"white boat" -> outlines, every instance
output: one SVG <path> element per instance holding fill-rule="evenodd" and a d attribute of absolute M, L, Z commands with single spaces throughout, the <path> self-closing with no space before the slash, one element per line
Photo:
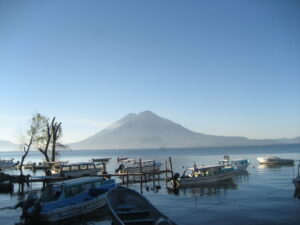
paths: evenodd
<path fill-rule="evenodd" d="M 23 166 L 24 169 L 33 169 L 35 163 L 31 161 L 28 162 L 24 165 Z"/>
<path fill-rule="evenodd" d="M 294 160 L 292 159 L 284 159 L 279 157 L 273 156 L 268 156 L 266 157 L 257 157 L 257 161 L 258 160 L 260 164 L 267 164 L 271 165 L 278 164 L 285 165 L 294 164 Z"/>
<path fill-rule="evenodd" d="M 237 168 L 235 166 L 229 165 L 218 165 L 204 166 L 198 167 L 195 165 L 194 167 L 185 169 L 182 176 L 181 176 L 177 173 L 174 177 L 172 186 L 175 188 L 182 186 L 184 187 L 189 186 L 202 185 L 220 182 L 220 181 L 227 180 L 232 178 L 236 172 Z"/>
<path fill-rule="evenodd" d="M 83 163 L 79 163 L 63 164 L 61 167 L 59 172 L 55 172 L 55 170 L 51 170 L 52 174 L 59 176 L 70 178 L 73 178 L 85 176 L 93 176 L 98 174 L 101 170 L 101 169 L 96 167 L 94 163 L 90 162 L 81 162 Z"/>
<path fill-rule="evenodd" d="M 14 159 L 8 159 L 10 160 L 5 159 L 1 159 L 0 157 L 0 169 L 5 169 L 14 167 L 18 165 L 19 163 L 19 161 L 15 162 L 14 163 Z"/>
<path fill-rule="evenodd" d="M 161 166 L 162 166 L 162 162 L 155 160 L 147 160 L 139 161 L 132 159 L 123 160 L 123 162 L 126 164 L 121 164 L 119 168 L 115 171 L 117 172 L 126 173 L 138 173 L 142 171 L 143 172 L 148 172 L 159 171 Z"/>
<path fill-rule="evenodd" d="M 299 161 L 297 175 L 293 180 L 294 186 L 295 184 L 295 188 L 298 192 L 300 189 L 300 163 Z"/>
<path fill-rule="evenodd" d="M 34 163 L 33 166 L 33 170 L 46 170 L 50 168 L 49 164 L 47 162 L 43 161 L 44 162 L 39 162 L 38 164 Z"/>
<path fill-rule="evenodd" d="M 249 165 L 250 164 L 250 160 L 246 159 L 236 159 L 232 160 L 232 159 L 230 160 L 229 156 L 224 156 L 223 160 L 221 160 L 219 161 L 219 165 L 230 165 L 230 164 L 236 167 L 236 171 L 238 172 L 241 171 L 245 171 Z"/>
<path fill-rule="evenodd" d="M 175 223 L 153 206 L 144 196 L 133 190 L 122 186 L 117 186 L 109 191 L 107 195 L 107 203 L 108 207 L 111 211 L 113 224 L 116 225 L 144 224 L 161 225 L 175 225 Z"/>
<path fill-rule="evenodd" d="M 37 194 L 30 195 L 23 205 L 23 216 L 27 221 L 50 222 L 55 222 L 87 214 L 106 205 L 106 199 L 107 191 L 116 186 L 115 181 L 113 180 L 105 180 L 99 177 L 84 177 L 52 183 L 47 186 L 40 196 L 35 195 Z"/>

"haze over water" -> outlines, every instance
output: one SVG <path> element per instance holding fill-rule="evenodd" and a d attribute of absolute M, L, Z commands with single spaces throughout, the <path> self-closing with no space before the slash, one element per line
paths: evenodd
<path fill-rule="evenodd" d="M 246 158 L 251 160 L 251 164 L 248 168 L 248 173 L 244 173 L 235 177 L 233 182 L 226 182 L 216 185 L 205 186 L 192 188 L 182 189 L 177 193 L 167 192 L 164 181 L 160 181 L 161 189 L 157 192 L 151 189 L 154 183 L 150 182 L 143 186 L 143 193 L 154 205 L 178 224 L 187 225 L 197 225 L 206 224 L 215 225 L 224 224 L 232 225 L 247 224 L 251 225 L 266 224 L 295 224 L 299 225 L 300 200 L 294 196 L 294 186 L 291 179 L 296 175 L 296 166 L 285 166 L 271 167 L 259 165 L 255 157 L 267 155 L 274 155 L 286 158 L 300 159 L 300 145 L 280 145 L 282 146 L 208 148 L 196 149 L 174 149 L 115 151 L 67 151 L 62 153 L 61 159 L 66 159 L 72 162 L 86 161 L 92 158 L 103 157 L 113 157 L 107 168 L 110 173 L 118 166 L 116 158 L 119 156 L 124 156 L 132 158 L 152 159 L 165 160 L 171 155 L 175 172 L 183 173 L 183 167 L 191 167 L 194 162 L 198 165 L 206 164 L 205 165 L 217 163 L 225 155 L 229 155 L 233 158 Z M 0 224 L 13 224 L 18 221 L 21 214 L 21 210 L 5 209 L 0 209 Z M 0 194 L 0 208 L 16 205 L 18 196 L 15 194 Z M 110 224 L 109 218 L 100 217 L 90 220 L 84 218 L 71 224 L 92 224 L 99 225 Z M 18 160 L 21 156 L 20 152 L 1 152 L 0 157 L 3 158 L 13 157 Z M 27 160 L 37 161 L 41 161 L 41 155 L 33 151 Z M 135 184 L 130 187 L 140 191 L 140 184 Z M 32 188 L 36 190 L 39 186 L 36 183 Z M 19 189 L 15 185 L 15 193 Z M 149 187 L 148 192 L 145 186 Z"/>

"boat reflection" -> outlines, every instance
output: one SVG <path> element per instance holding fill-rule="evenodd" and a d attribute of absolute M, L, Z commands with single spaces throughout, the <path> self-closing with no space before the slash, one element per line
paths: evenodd
<path fill-rule="evenodd" d="M 234 181 L 230 180 L 227 181 L 219 182 L 215 184 L 192 186 L 187 187 L 183 187 L 176 189 L 168 189 L 168 193 L 170 194 L 181 195 L 189 197 L 195 197 L 210 196 L 219 195 L 223 193 L 226 193 L 227 190 L 236 190 L 238 186 L 237 185 Z"/>
<path fill-rule="evenodd" d="M 80 215 L 67 219 L 61 221 L 44 223 L 42 224 L 53 225 L 86 225 L 93 224 L 110 225 L 111 223 L 111 218 L 109 210 L 107 207 L 103 207 L 100 209 L 98 209 L 90 213 L 83 215 L 85 216 Z M 16 225 L 37 225 L 41 224 L 41 223 L 29 221 L 25 221 L 21 219 L 21 221 L 20 222 L 15 224 Z"/>
<path fill-rule="evenodd" d="M 291 164 L 280 164 L 282 165 L 276 164 L 261 164 L 256 167 L 259 169 L 276 169 L 284 167 L 292 167 L 295 165 Z"/>
<path fill-rule="evenodd" d="M 294 196 L 292 197 L 300 199 L 300 190 L 299 189 L 295 189 L 294 194 Z"/>
<path fill-rule="evenodd" d="M 235 182 L 236 183 L 244 183 L 249 181 L 249 172 L 246 170 L 242 171 L 240 171 L 234 175 L 236 176 L 233 177 L 233 179 Z"/>

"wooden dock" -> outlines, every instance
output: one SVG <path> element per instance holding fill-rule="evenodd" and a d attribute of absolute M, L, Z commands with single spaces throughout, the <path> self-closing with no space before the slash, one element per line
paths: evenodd
<path fill-rule="evenodd" d="M 104 170 L 103 174 L 95 175 L 92 176 L 105 177 L 103 178 L 119 177 L 121 181 L 121 184 L 140 183 L 142 188 L 143 183 L 146 183 L 151 181 L 155 182 L 156 181 L 165 180 L 166 184 L 170 181 L 173 176 L 173 173 L 171 157 L 169 157 L 169 169 L 167 161 L 165 161 L 165 169 L 162 170 L 144 171 L 140 168 L 140 172 L 130 173 L 108 173 Z M 13 175 L 3 174 L 0 178 L 8 180 L 12 183 L 18 184 L 22 186 L 22 190 L 24 188 L 24 184 L 27 184 L 28 186 L 33 183 L 40 183 L 44 186 L 49 183 L 67 180 L 72 178 L 56 176 L 42 176 L 20 175 Z"/>

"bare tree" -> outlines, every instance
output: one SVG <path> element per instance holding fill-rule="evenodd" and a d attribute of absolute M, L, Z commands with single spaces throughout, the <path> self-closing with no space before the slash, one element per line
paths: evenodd
<path fill-rule="evenodd" d="M 20 166 L 20 172 L 22 175 L 23 171 L 22 170 L 25 159 L 27 156 L 35 139 L 36 139 L 36 135 L 37 135 L 40 129 L 41 124 L 40 123 L 36 118 L 36 116 L 35 115 L 32 119 L 30 127 L 26 135 L 22 135 L 22 141 L 21 148 L 23 149 L 24 153 L 24 154 L 21 159 Z M 26 140 L 27 138 L 27 142 Z"/>
<path fill-rule="evenodd" d="M 36 120 L 39 125 L 39 129 L 36 136 L 34 140 L 34 142 L 39 152 L 40 151 L 44 156 L 46 161 L 50 163 L 50 159 L 48 155 L 48 151 L 49 147 L 52 137 L 51 129 L 49 123 L 49 119 L 39 113 L 38 113 L 34 115 L 34 119 Z M 52 123 L 54 122 L 52 119 Z"/>
<path fill-rule="evenodd" d="M 54 162 L 56 160 L 56 156 L 60 155 L 59 154 L 59 152 L 55 150 L 57 150 L 57 148 L 64 148 L 67 146 L 63 145 L 60 141 L 61 136 L 62 138 L 62 128 L 61 126 L 62 122 L 53 122 L 55 121 L 55 117 L 54 117 L 51 124 L 52 132 L 52 161 Z"/>
<path fill-rule="evenodd" d="M 57 148 L 62 148 L 67 147 L 61 143 L 60 140 L 62 136 L 62 130 L 61 126 L 62 122 L 56 122 L 54 116 L 50 123 L 48 118 L 38 113 L 38 114 L 34 115 L 35 120 L 36 120 L 40 127 L 34 140 L 35 145 L 37 146 L 38 151 L 42 153 L 47 163 L 48 162 L 55 161 L 58 154 Z"/>

